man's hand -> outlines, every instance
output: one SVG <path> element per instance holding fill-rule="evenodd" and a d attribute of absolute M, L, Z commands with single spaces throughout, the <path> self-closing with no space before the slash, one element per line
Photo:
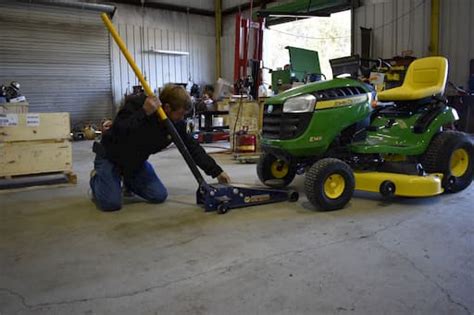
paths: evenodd
<path fill-rule="evenodd" d="M 221 184 L 228 184 L 232 181 L 231 180 L 229 176 L 226 172 L 221 172 L 217 177 L 218 182 Z"/>
<path fill-rule="evenodd" d="M 161 105 L 161 103 L 157 96 L 149 97 L 151 96 L 147 97 L 143 106 L 144 111 L 145 111 L 148 116 L 154 114 Z"/>
<path fill-rule="evenodd" d="M 107 119 L 103 121 L 102 126 L 102 132 L 105 132 L 111 129 L 113 121 L 109 119 Z"/>

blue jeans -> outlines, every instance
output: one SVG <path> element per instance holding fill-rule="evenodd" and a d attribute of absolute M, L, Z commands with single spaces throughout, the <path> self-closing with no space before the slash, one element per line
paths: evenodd
<path fill-rule="evenodd" d="M 96 203 L 99 208 L 104 211 L 115 211 L 121 209 L 122 205 L 122 188 L 121 184 L 122 176 L 120 170 L 112 163 L 106 159 L 100 158 L 96 158 L 94 162 L 95 175 L 90 178 L 90 186 Z M 136 171 L 132 176 L 123 176 L 124 185 L 135 194 L 152 203 L 161 203 L 165 201 L 168 195 L 167 190 L 156 174 L 153 168 L 149 162 L 145 161 L 142 167 Z"/>

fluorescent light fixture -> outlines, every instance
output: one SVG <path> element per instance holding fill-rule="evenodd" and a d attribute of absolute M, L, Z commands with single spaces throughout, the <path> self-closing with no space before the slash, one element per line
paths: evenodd
<path fill-rule="evenodd" d="M 153 48 L 148 51 L 151 52 L 160 54 L 173 55 L 178 55 L 185 56 L 189 55 L 189 52 L 183 51 L 168 50 L 154 49 Z"/>

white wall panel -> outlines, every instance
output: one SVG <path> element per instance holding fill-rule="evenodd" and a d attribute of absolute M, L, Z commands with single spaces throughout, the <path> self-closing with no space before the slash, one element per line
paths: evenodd
<path fill-rule="evenodd" d="M 221 45 L 221 66 L 222 72 L 221 74 L 224 79 L 230 82 L 233 82 L 233 76 L 235 41 L 235 14 L 231 14 L 233 15 L 228 15 L 223 18 L 222 30 Z"/>
<path fill-rule="evenodd" d="M 113 21 L 131 53 L 153 89 L 157 89 L 168 82 L 181 83 L 187 83 L 189 76 L 197 84 L 214 83 L 215 61 L 215 31 L 214 18 L 197 15 L 146 8 L 145 10 L 138 6 L 118 5 Z M 116 106 L 120 105 L 127 90 L 131 91 L 133 85 L 138 85 L 137 80 L 124 58 L 120 53 L 116 44 L 112 42 L 111 50 L 114 102 Z M 166 55 L 150 52 L 151 48 L 155 49 L 184 51 L 189 52 L 189 56 L 182 56 Z"/>

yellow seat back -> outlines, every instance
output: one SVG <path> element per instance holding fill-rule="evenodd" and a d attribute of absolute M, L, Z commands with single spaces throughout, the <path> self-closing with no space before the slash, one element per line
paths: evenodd
<path fill-rule="evenodd" d="M 421 58 L 414 61 L 409 65 L 403 84 L 399 87 L 380 92 L 378 95 L 378 99 L 382 101 L 403 101 L 416 100 L 444 93 L 448 71 L 448 62 L 446 58 L 437 56 L 438 57 L 431 57 Z"/>
<path fill-rule="evenodd" d="M 442 57 L 426 57 L 428 58 L 417 59 L 410 64 L 403 85 L 407 85 L 416 90 L 430 87 L 436 89 L 436 94 L 443 94 L 445 88 L 448 70 L 448 63 L 446 58 Z"/>

